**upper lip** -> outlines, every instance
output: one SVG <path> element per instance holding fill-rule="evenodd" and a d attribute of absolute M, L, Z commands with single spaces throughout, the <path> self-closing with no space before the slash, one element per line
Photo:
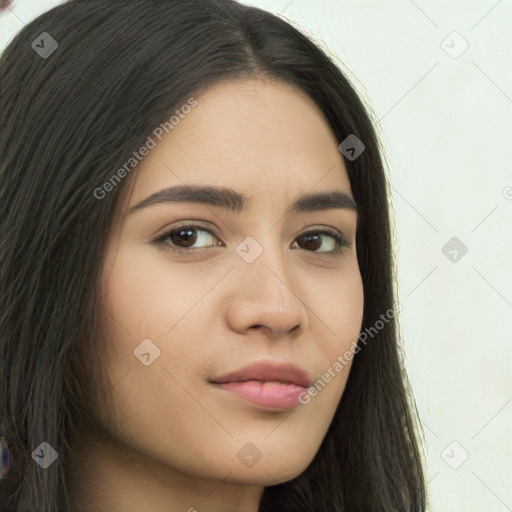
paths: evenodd
<path fill-rule="evenodd" d="M 307 372 L 292 363 L 259 362 L 250 365 L 230 373 L 217 378 L 211 379 L 210 382 L 219 384 L 231 382 L 237 382 L 253 380 L 262 381 L 275 381 L 289 384 L 293 384 L 304 387 L 309 387 L 311 382 Z"/>

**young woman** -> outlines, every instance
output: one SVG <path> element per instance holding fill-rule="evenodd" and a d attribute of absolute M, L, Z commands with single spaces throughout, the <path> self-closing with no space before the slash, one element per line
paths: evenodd
<path fill-rule="evenodd" d="M 2 124 L 0 176 L 1 276 L 0 330 L 2 470 L 0 510 L 265 512 L 424 511 L 426 500 L 416 414 L 399 353 L 386 177 L 375 132 L 365 107 L 345 76 L 319 48 L 286 22 L 266 12 L 228 0 L 122 1 L 74 0 L 49 11 L 24 27 L 3 53 L 0 63 Z"/>

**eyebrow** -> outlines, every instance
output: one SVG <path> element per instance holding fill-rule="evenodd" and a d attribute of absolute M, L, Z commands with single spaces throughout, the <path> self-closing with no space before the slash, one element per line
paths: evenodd
<path fill-rule="evenodd" d="M 207 204 L 225 209 L 235 213 L 240 213 L 247 208 L 250 200 L 246 195 L 229 188 L 213 186 L 195 185 L 187 184 L 166 188 L 154 193 L 134 206 L 129 210 L 128 215 L 136 211 L 146 208 L 150 205 L 173 202 L 189 202 Z M 306 194 L 299 197 L 290 205 L 286 213 L 286 215 L 303 212 L 310 212 L 331 209 L 350 209 L 357 212 L 358 208 L 354 199 L 347 193 L 341 190 L 328 191 Z"/>

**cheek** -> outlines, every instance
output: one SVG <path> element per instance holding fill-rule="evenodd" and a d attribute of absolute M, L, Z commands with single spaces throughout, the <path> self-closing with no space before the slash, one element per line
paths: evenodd
<path fill-rule="evenodd" d="M 149 260 L 146 250 L 137 251 L 122 244 L 116 248 L 110 248 L 107 256 L 104 275 L 103 275 L 99 310 L 103 326 L 101 339 L 105 352 L 106 363 L 104 368 L 112 387 L 118 388 L 130 381 L 138 380 L 141 393 L 148 396 L 148 387 L 156 376 L 155 368 L 165 351 L 162 342 L 166 334 L 176 321 L 172 315 L 176 310 L 180 310 L 179 301 L 183 301 L 183 297 L 177 298 L 175 293 L 166 293 L 167 287 L 164 276 L 154 265 L 148 264 Z M 136 392 L 132 397 L 132 401 L 142 402 Z M 159 385 L 159 378 L 154 385 Z M 175 285 L 180 290 L 180 284 Z"/>
<path fill-rule="evenodd" d="M 342 273 L 335 283 L 331 282 L 322 297 L 322 309 L 328 332 L 332 335 L 322 345 L 323 352 L 331 363 L 342 353 L 349 349 L 352 345 L 356 343 L 361 329 L 364 309 L 364 296 L 362 279 L 357 264 L 354 267 Z"/>
<path fill-rule="evenodd" d="M 180 390 L 179 385 L 167 371 L 186 383 L 192 372 L 197 376 L 211 359 L 211 346 L 208 337 L 215 337 L 211 332 L 211 320 L 219 316 L 211 295 L 206 294 L 216 280 L 205 264 L 204 270 L 184 264 L 171 266 L 164 252 L 156 251 L 154 247 L 138 247 L 127 243 L 109 257 L 102 283 L 101 308 L 104 328 L 102 341 L 105 347 L 107 358 L 106 371 L 113 386 L 118 382 L 139 381 L 140 385 L 134 389 L 134 398 L 138 395 L 152 396 L 157 403 L 161 396 L 155 396 L 165 389 L 174 397 L 181 396 L 183 391 L 175 394 L 175 388 Z"/>
<path fill-rule="evenodd" d="M 128 246 L 121 246 L 118 251 L 108 273 L 103 277 L 102 298 L 103 310 L 106 314 L 106 323 L 112 326 L 113 331 L 120 333 L 120 337 L 113 335 L 109 337 L 114 343 L 126 343 L 126 339 L 131 337 L 133 343 L 142 336 L 163 339 L 174 326 L 201 298 L 201 289 L 195 291 L 188 277 L 189 270 L 169 272 L 169 264 L 162 252 L 155 257 L 155 248 L 150 246 L 137 248 Z"/>
<path fill-rule="evenodd" d="M 331 283 L 322 300 L 323 310 L 326 327 L 323 332 L 324 335 L 317 339 L 322 358 L 321 371 L 317 376 L 316 384 L 309 397 L 311 402 L 316 401 L 319 408 L 318 413 L 321 414 L 320 409 L 329 414 L 334 413 L 345 387 L 352 364 L 355 349 L 362 325 L 364 306 L 364 296 L 362 279 L 357 264 L 353 269 L 343 274 L 336 283 Z"/>

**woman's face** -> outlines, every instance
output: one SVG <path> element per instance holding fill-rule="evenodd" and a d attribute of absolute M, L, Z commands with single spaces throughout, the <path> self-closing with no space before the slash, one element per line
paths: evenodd
<path fill-rule="evenodd" d="M 363 292 L 355 245 L 357 213 L 351 207 L 304 198 L 323 192 L 353 195 L 338 144 L 312 101 L 285 83 L 254 80 L 227 81 L 210 88 L 163 138 L 149 153 L 139 165 L 131 195 L 112 232 L 103 271 L 101 309 L 106 327 L 107 373 L 114 387 L 108 393 L 109 406 L 97 410 L 98 429 L 107 432 L 113 440 L 162 466 L 192 477 L 263 486 L 284 482 L 298 476 L 312 460 L 333 418 L 349 373 L 350 361 L 340 370 L 339 360 L 360 333 L 363 310 Z M 131 210 L 156 192 L 183 186 L 216 188 L 218 192 L 189 197 L 175 195 Z M 304 385 L 323 382 L 315 396 L 303 393 Z M 338 233 L 350 244 L 342 248 L 329 232 Z M 302 207 L 288 211 L 300 198 Z M 260 362 L 261 367 L 245 369 Z"/>

